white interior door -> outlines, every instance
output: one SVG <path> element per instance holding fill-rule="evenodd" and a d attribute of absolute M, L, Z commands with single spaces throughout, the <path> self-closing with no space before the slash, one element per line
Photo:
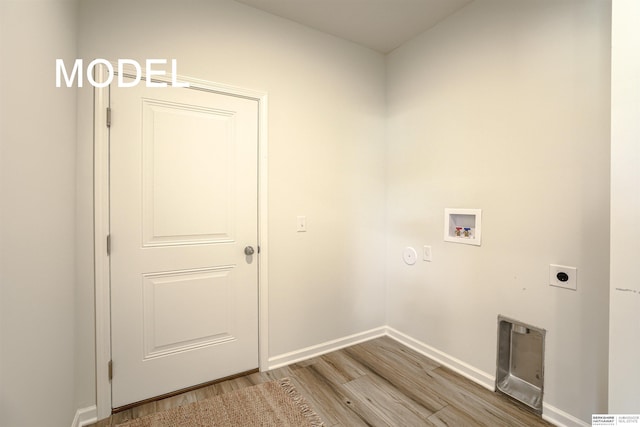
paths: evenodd
<path fill-rule="evenodd" d="M 189 88 L 148 88 L 142 84 L 131 88 L 111 87 L 110 100 L 112 119 L 110 130 L 110 186 L 112 350 L 113 367 L 112 404 L 115 408 L 258 367 L 257 190 L 258 102 L 250 99 Z M 257 249 L 254 255 L 244 255 L 247 245 Z"/>

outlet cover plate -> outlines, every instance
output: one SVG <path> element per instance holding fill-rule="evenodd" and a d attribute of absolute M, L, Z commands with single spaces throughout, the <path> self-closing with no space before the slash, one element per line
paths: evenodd
<path fill-rule="evenodd" d="M 297 217 L 296 230 L 298 232 L 306 232 L 307 230 L 306 216 L 299 216 Z"/>
<path fill-rule="evenodd" d="M 549 284 L 553 286 L 573 290 L 577 290 L 577 269 L 574 267 L 559 265 L 550 264 L 549 269 Z M 557 277 L 559 273 L 566 273 L 568 276 L 568 280 L 563 282 L 559 280 Z"/>
<path fill-rule="evenodd" d="M 432 251 L 431 246 L 428 246 L 426 244 L 423 248 L 423 260 L 426 261 L 431 262 L 432 260 Z"/>

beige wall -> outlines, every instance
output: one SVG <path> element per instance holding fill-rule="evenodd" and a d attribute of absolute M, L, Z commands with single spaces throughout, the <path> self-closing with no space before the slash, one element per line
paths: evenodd
<path fill-rule="evenodd" d="M 640 413 L 639 391 L 640 375 L 640 287 L 637 277 L 640 252 L 640 225 L 638 221 L 640 214 L 640 120 L 640 59 L 637 54 L 640 50 L 640 3 L 634 0 L 617 0 L 613 2 L 612 63 L 611 140 L 611 267 L 609 373 L 609 412 L 614 413 Z"/>
<path fill-rule="evenodd" d="M 584 420 L 607 407 L 607 345 L 609 242 L 609 144 L 610 6 L 609 2 L 573 0 L 514 1 L 510 0 L 478 0 L 425 34 L 397 49 L 388 56 L 388 192 L 387 313 L 389 325 L 490 375 L 495 375 L 497 314 L 502 314 L 546 329 L 545 403 Z M 444 208 L 481 208 L 483 215 L 481 247 L 443 242 Z M 578 267 L 578 292 L 548 286 L 549 265 L 553 263 Z M 432 245 L 433 263 L 420 261 L 410 268 L 401 261 L 403 247 Z"/>
<path fill-rule="evenodd" d="M 69 426 L 77 407 L 74 400 L 74 376 L 75 274 L 74 270 L 75 200 L 76 91 L 56 89 L 53 71 L 56 58 L 74 59 L 76 47 L 76 2 L 63 0 L 29 1 L 1 0 L 0 5 L 0 57 L 2 63 L 0 81 L 0 270 L 0 425 L 13 427 L 54 426 Z"/>

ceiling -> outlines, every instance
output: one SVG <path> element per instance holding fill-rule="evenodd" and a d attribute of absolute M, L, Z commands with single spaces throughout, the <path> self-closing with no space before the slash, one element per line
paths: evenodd
<path fill-rule="evenodd" d="M 348 40 L 386 54 L 410 39 L 422 33 L 473 0 L 235 0 L 239 2 L 335 36 Z"/>

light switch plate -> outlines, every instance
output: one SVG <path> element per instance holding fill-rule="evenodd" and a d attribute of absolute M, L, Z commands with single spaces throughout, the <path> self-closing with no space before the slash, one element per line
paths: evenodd
<path fill-rule="evenodd" d="M 559 287 L 572 290 L 577 290 L 577 269 L 574 267 L 558 265 L 551 264 L 549 267 L 549 282 L 551 286 Z M 561 273 L 565 273 L 568 277 L 566 281 L 562 281 L 557 277 Z"/>
<path fill-rule="evenodd" d="M 297 232 L 305 232 L 307 231 L 306 216 L 298 216 L 297 219 Z"/>

